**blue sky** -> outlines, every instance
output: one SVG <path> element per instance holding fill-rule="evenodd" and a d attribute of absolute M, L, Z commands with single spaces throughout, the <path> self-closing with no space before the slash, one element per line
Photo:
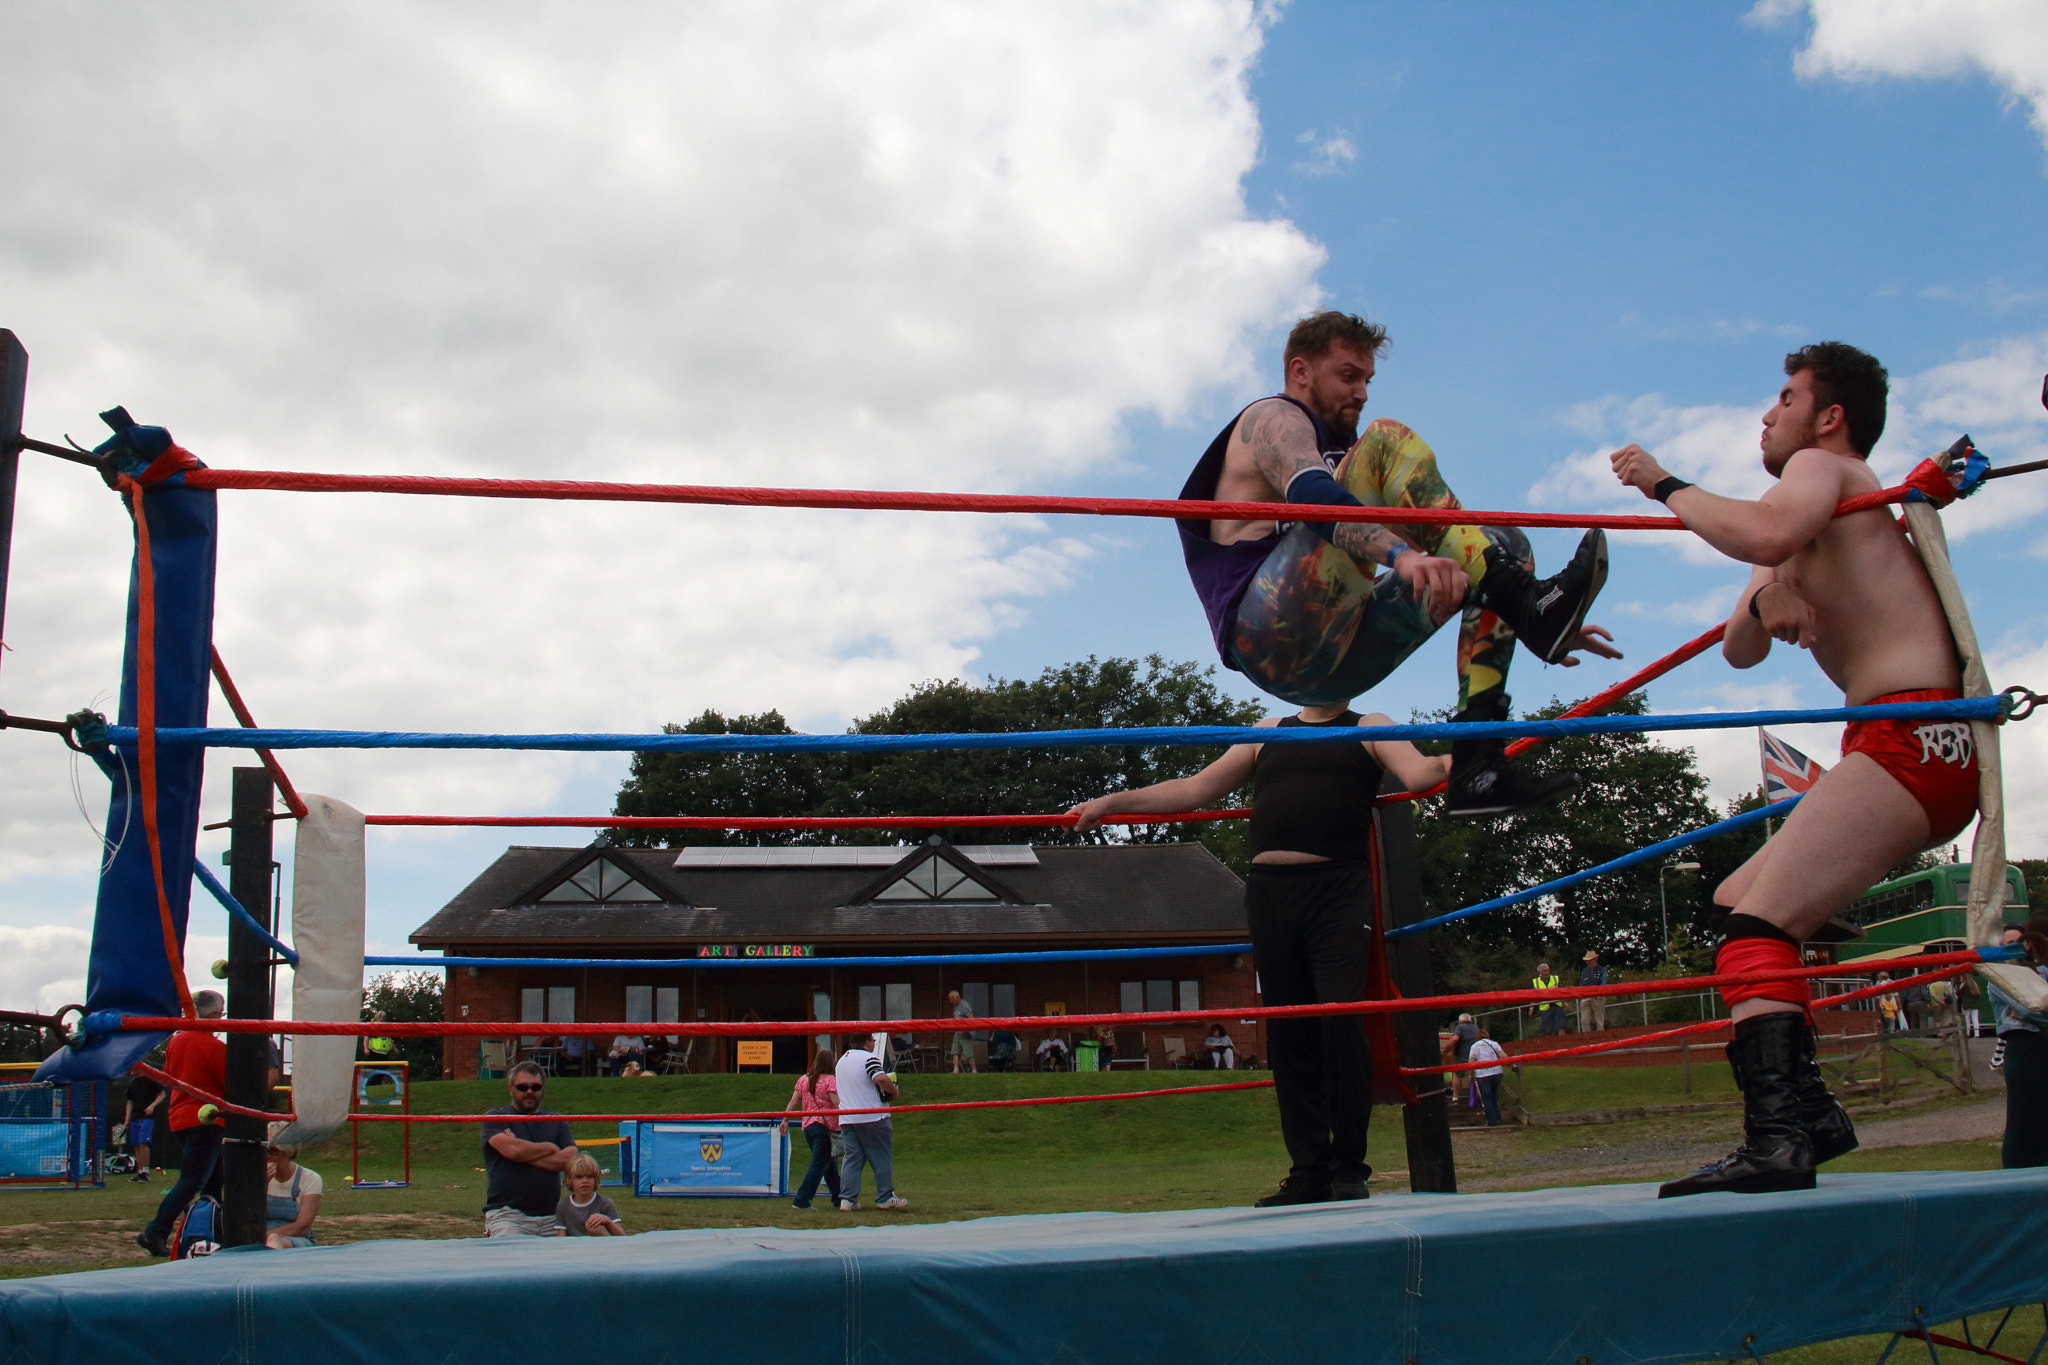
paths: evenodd
<path fill-rule="evenodd" d="M 1317 303 L 1370 313 L 1393 330 L 1369 410 L 1424 433 L 1468 506 L 1648 511 L 1603 479 L 1604 451 L 1637 438 L 1705 486 L 1754 496 L 1756 422 L 1788 348 L 1837 337 L 1879 354 L 1895 375 L 1894 423 L 1874 462 L 1890 475 L 1970 429 L 1996 461 L 2048 456 L 2048 419 L 2032 396 L 2048 363 L 2048 19 L 2018 0 L 1741 5 L 1292 4 L 1273 12 L 1220 0 L 1179 6 L 620 6 L 605 26 L 544 5 L 222 10 L 180 21 L 138 2 L 93 17 L 51 6 L 0 17 L 0 180 L 0 318 L 32 351 L 30 431 L 90 435 L 97 410 L 121 401 L 221 466 L 1169 496 L 1223 420 L 1274 385 L 1286 326 Z M 1207 660 L 1206 630 L 1163 524 L 225 497 L 219 644 L 265 723 L 455 729 L 647 729 L 703 711 L 781 709 L 804 729 L 835 730 L 930 676 L 1023 676 L 1091 653 Z M 0 706 L 45 715 L 111 695 L 126 544 L 119 516 L 70 470 L 25 468 Z M 13 738 L 0 803 L 0 1006 L 76 997 L 97 855 L 62 759 Z M 300 755 L 298 782 L 373 811 L 602 812 L 625 766 L 609 759 Z M 1718 620 L 1742 571 L 1674 538 L 1619 537 L 1600 619 L 1628 650 L 1627 664 L 1515 672 L 1519 704 L 1586 694 Z M 1950 534 L 1997 683 L 2048 684 L 2048 614 L 2035 591 L 2048 549 L 2048 475 L 1952 512 Z M 373 835 L 371 943 L 390 951 L 508 841 L 484 833 Z M 1782 655 L 1746 674 L 1703 659 L 1651 693 L 1661 711 L 1831 702 L 1810 660 Z M 2048 855 L 2048 740 L 2010 733 L 2014 847 Z M 1453 687 L 1448 635 L 1368 700 L 1396 716 L 1445 704 Z M 1719 797 L 1755 781 L 1754 737 L 1734 732 L 1698 745 Z M 142 74 L 81 108 L 69 92 L 98 73 L 110 21 Z M 1539 532 L 1538 556 L 1554 564 L 1576 536 Z M 201 922 L 191 956 L 203 964 L 221 941 Z M 1825 731 L 1792 736 L 1829 762 Z"/>

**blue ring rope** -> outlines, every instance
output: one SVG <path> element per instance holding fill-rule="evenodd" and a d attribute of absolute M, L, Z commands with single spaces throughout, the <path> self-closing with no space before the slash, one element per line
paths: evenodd
<path fill-rule="evenodd" d="M 1694 831 L 1667 839 L 1587 869 L 1517 892 L 1386 932 L 1386 938 L 1401 937 L 1444 924 L 1525 903 L 1580 884 L 1595 877 L 1634 866 L 1722 834 L 1729 833 L 1786 813 L 1802 798 L 1795 796 L 1727 819 Z"/>
<path fill-rule="evenodd" d="M 254 749 L 488 749 L 581 752 L 810 752 L 975 750 L 1108 745 L 1137 747 L 1330 742 L 1327 729 L 1218 726 L 1170 726 L 989 733 L 893 735 L 861 734 L 742 735 L 738 734 L 488 734 L 220 728 L 158 728 L 154 734 L 159 745 Z M 1441 740 L 1530 737 L 1555 738 L 1578 735 L 1721 729 L 1866 720 L 1995 720 L 2004 713 L 2005 698 L 1991 697 L 1798 710 L 1568 718 L 1498 722 L 1443 722 L 1353 727 L 1345 735 L 1360 740 Z M 135 726 L 108 727 L 110 742 L 129 746 L 138 740 Z"/>
<path fill-rule="evenodd" d="M 194 874 L 206 888 L 227 910 L 230 916 L 295 967 L 299 961 L 299 954 L 264 928 L 261 924 L 200 861 L 195 860 L 193 867 Z"/>

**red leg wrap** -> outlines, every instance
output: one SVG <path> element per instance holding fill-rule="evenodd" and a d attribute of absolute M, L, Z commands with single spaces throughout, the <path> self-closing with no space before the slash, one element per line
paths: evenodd
<path fill-rule="evenodd" d="M 1802 965 L 1798 948 L 1793 944 L 1774 938 L 1748 937 L 1728 941 L 1719 948 L 1715 965 L 1716 974 L 1724 975 L 1798 968 Z M 1720 988 L 1724 1001 L 1729 1007 L 1750 999 L 1768 999 L 1790 1003 L 1805 1009 L 1810 1005 L 1811 992 L 1808 980 L 1796 979 L 1731 985 Z"/>

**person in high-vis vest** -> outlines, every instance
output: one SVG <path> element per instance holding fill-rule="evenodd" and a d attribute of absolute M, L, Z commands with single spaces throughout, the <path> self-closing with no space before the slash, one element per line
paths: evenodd
<path fill-rule="evenodd" d="M 1564 1003 L 1556 1001 L 1544 1001 L 1535 1006 L 1540 1024 L 1540 1033 L 1546 1037 L 1562 1031 L 1566 1012 Z M 1549 963 L 1540 963 L 1530 985 L 1533 990 L 1554 990 L 1560 987 L 1560 978 L 1552 972 Z"/>

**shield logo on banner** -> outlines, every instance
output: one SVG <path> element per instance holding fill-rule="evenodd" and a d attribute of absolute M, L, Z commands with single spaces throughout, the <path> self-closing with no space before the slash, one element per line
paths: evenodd
<path fill-rule="evenodd" d="M 723 1139 L 719 1136 L 700 1136 L 700 1154 L 705 1163 L 717 1163 L 722 1155 Z"/>

